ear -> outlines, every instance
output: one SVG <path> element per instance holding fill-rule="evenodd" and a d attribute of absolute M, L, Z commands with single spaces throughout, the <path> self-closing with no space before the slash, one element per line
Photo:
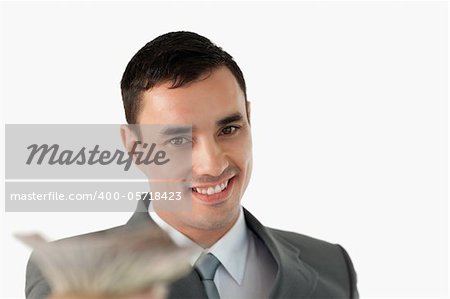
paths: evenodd
<path fill-rule="evenodd" d="M 247 100 L 246 103 L 246 108 L 247 118 L 250 125 L 251 123 L 251 102 Z"/>
<path fill-rule="evenodd" d="M 128 153 L 132 151 L 133 149 L 133 147 L 138 140 L 136 135 L 131 129 L 128 125 L 121 125 L 120 130 L 120 132 L 122 143 L 124 146 L 124 147 Z"/>

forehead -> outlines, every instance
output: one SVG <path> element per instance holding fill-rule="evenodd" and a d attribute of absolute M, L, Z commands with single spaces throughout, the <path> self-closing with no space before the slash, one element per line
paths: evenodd
<path fill-rule="evenodd" d="M 143 93 L 141 100 L 141 107 L 138 117 L 138 122 L 145 124 L 192 124 L 196 126 L 209 125 L 217 120 L 234 113 L 239 112 L 245 116 L 245 97 L 235 78 L 227 67 L 220 67 L 200 79 L 184 86 L 172 89 L 170 88 L 171 82 L 162 83 Z"/>

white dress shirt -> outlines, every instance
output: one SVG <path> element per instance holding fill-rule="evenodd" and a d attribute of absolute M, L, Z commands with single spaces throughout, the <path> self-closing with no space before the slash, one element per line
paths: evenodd
<path fill-rule="evenodd" d="M 221 299 L 237 299 L 241 298 L 252 299 L 252 298 L 259 299 L 268 298 L 274 282 L 277 270 L 277 266 L 273 258 L 264 244 L 247 226 L 245 221 L 242 207 L 241 207 L 239 216 L 236 222 L 233 226 L 225 235 L 209 248 L 204 249 L 160 218 L 156 212 L 149 212 L 151 217 L 162 229 L 166 231 L 173 240 L 179 246 L 189 246 L 199 249 L 191 261 L 192 266 L 202 253 L 211 253 L 216 256 L 221 263 L 216 272 L 214 279 L 216 285 Z"/>

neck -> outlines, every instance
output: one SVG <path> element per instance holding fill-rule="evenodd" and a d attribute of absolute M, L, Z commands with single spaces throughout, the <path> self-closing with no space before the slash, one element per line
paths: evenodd
<path fill-rule="evenodd" d="M 219 240 L 231 229 L 236 222 L 240 214 L 238 213 L 224 225 L 212 228 L 202 228 L 193 226 L 185 225 L 177 221 L 178 217 L 172 213 L 156 211 L 159 217 L 174 228 L 186 236 L 194 242 L 203 248 L 208 248 L 215 244 Z"/>

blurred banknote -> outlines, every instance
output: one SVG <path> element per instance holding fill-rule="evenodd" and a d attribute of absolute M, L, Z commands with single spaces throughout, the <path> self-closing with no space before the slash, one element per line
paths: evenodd
<path fill-rule="evenodd" d="M 191 268 L 189 262 L 193 252 L 192 248 L 181 248 L 176 246 L 165 232 L 160 229 L 147 225 L 138 225 L 133 227 L 120 227 L 98 233 L 85 235 L 51 242 L 47 242 L 40 234 L 15 234 L 17 238 L 34 249 L 32 260 L 39 268 L 49 283 L 52 290 L 51 298 L 164 298 L 166 294 L 166 286 L 172 281 L 188 273 Z"/>

